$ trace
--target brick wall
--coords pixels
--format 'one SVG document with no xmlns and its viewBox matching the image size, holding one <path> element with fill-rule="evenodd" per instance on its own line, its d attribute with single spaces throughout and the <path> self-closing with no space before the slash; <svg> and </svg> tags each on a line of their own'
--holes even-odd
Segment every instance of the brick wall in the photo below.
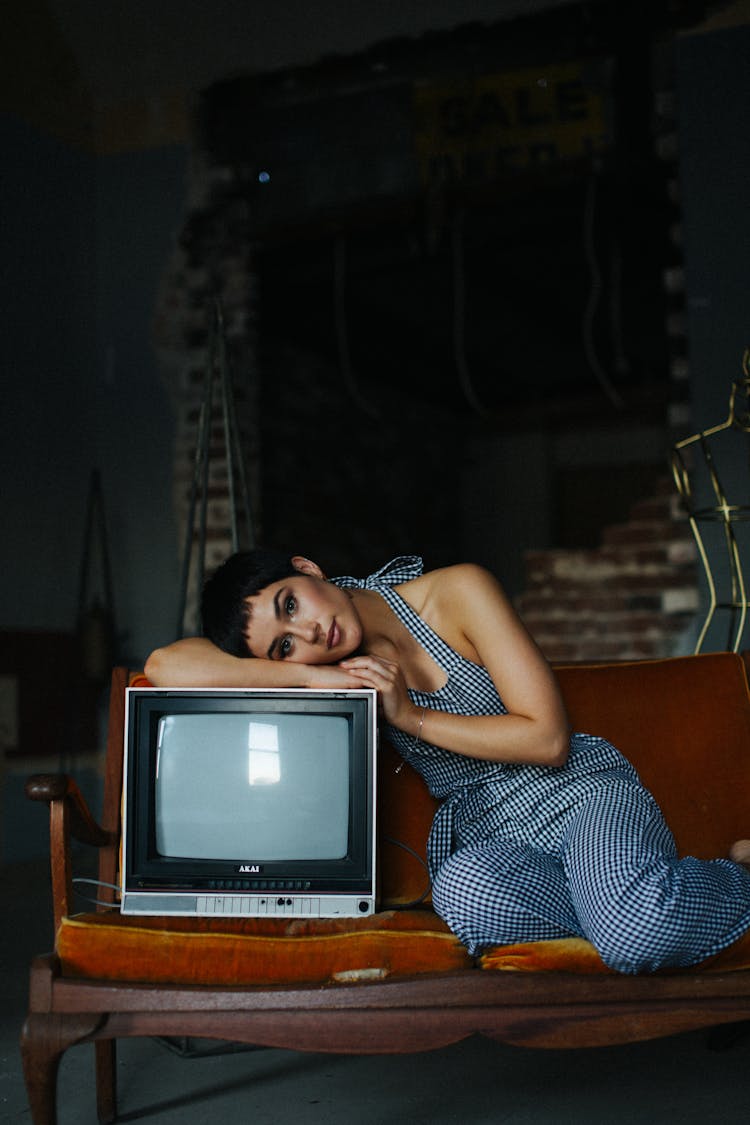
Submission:
<svg viewBox="0 0 750 1125">
<path fill-rule="evenodd" d="M 699 604 L 695 547 L 672 482 L 666 478 L 657 484 L 655 494 L 633 505 L 627 522 L 606 527 L 597 549 L 532 551 L 526 553 L 526 587 L 518 602 L 518 610 L 547 658 L 559 662 L 598 661 L 663 657 L 692 650 L 690 633 Z"/>
</svg>

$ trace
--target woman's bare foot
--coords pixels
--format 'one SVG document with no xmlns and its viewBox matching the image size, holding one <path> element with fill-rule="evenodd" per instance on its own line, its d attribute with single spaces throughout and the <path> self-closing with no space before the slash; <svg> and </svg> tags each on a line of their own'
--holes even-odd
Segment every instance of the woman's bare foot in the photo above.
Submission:
<svg viewBox="0 0 750 1125">
<path fill-rule="evenodd" d="M 734 842 L 729 849 L 729 858 L 750 870 L 750 839 L 742 839 Z"/>
</svg>

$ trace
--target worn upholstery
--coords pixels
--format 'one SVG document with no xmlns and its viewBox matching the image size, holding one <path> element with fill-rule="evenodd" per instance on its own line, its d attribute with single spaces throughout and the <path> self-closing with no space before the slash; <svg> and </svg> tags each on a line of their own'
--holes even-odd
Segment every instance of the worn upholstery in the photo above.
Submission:
<svg viewBox="0 0 750 1125">
<path fill-rule="evenodd" d="M 122 916 L 117 912 L 80 915 L 64 920 L 58 933 L 57 950 L 65 975 L 88 978 L 222 986 L 232 985 L 371 980 L 393 976 L 453 971 L 471 967 L 471 960 L 460 942 L 431 910 L 380 913 L 366 918 L 325 920 L 172 918 Z"/>
<path fill-rule="evenodd" d="M 605 964 L 591 943 L 580 937 L 567 938 L 497 946 L 486 951 L 478 960 L 478 967 L 489 970 L 532 972 L 537 971 L 558 971 L 589 974 L 613 974 L 617 972 Z M 750 968 L 750 932 L 731 946 L 687 971 L 724 972 Z M 684 971 L 679 969 L 663 969 L 658 974 L 678 974 Z"/>
</svg>

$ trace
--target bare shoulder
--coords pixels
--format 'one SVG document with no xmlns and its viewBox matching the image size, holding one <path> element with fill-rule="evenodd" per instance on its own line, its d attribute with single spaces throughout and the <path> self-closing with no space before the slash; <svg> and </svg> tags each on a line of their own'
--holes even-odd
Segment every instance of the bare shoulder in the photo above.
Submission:
<svg viewBox="0 0 750 1125">
<path fill-rule="evenodd" d="M 425 580 L 424 594 L 425 604 L 431 602 L 437 605 L 461 605 L 464 610 L 477 599 L 500 597 L 504 601 L 505 596 L 500 583 L 490 571 L 480 565 L 472 563 L 459 563 L 432 571 L 421 577 Z"/>
<path fill-rule="evenodd" d="M 510 712 L 526 716 L 543 716 L 559 730 L 567 731 L 567 721 L 561 697 L 549 665 L 520 618 L 498 580 L 489 570 L 476 564 L 462 563 L 431 572 L 414 582 L 422 583 L 416 590 L 420 598 L 422 619 L 435 630 L 458 652 L 487 669 L 505 705 Z M 403 596 L 409 600 L 410 582 Z"/>
<path fill-rule="evenodd" d="M 473 635 L 477 624 L 488 616 L 504 615 L 513 612 L 498 580 L 484 567 L 471 563 L 461 563 L 430 571 L 400 587 L 399 592 L 419 614 L 447 643 L 472 660 L 478 660 L 476 640 Z"/>
<path fill-rule="evenodd" d="M 474 595 L 503 593 L 501 585 L 491 572 L 478 564 L 465 562 L 431 570 L 397 587 L 398 591 L 420 613 L 428 608 L 431 603 L 453 600 L 460 595 L 470 596 Z"/>
</svg>

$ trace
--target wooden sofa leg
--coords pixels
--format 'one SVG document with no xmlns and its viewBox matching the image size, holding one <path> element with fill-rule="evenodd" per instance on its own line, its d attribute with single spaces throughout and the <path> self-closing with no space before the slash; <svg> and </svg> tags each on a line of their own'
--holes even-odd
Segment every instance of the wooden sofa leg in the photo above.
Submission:
<svg viewBox="0 0 750 1125">
<path fill-rule="evenodd" d="M 96 1040 L 95 1046 L 96 1056 L 96 1077 L 97 1109 L 98 1119 L 101 1125 L 111 1125 L 116 1120 L 117 1112 L 116 1059 L 116 1040 L 112 1039 Z"/>
<path fill-rule="evenodd" d="M 61 1058 L 66 1049 L 94 1034 L 103 1021 L 102 1015 L 62 1015 L 54 1013 L 32 1013 L 28 1015 L 21 1034 L 21 1050 L 24 1074 L 33 1125 L 57 1125 L 57 1077 Z"/>
</svg>

